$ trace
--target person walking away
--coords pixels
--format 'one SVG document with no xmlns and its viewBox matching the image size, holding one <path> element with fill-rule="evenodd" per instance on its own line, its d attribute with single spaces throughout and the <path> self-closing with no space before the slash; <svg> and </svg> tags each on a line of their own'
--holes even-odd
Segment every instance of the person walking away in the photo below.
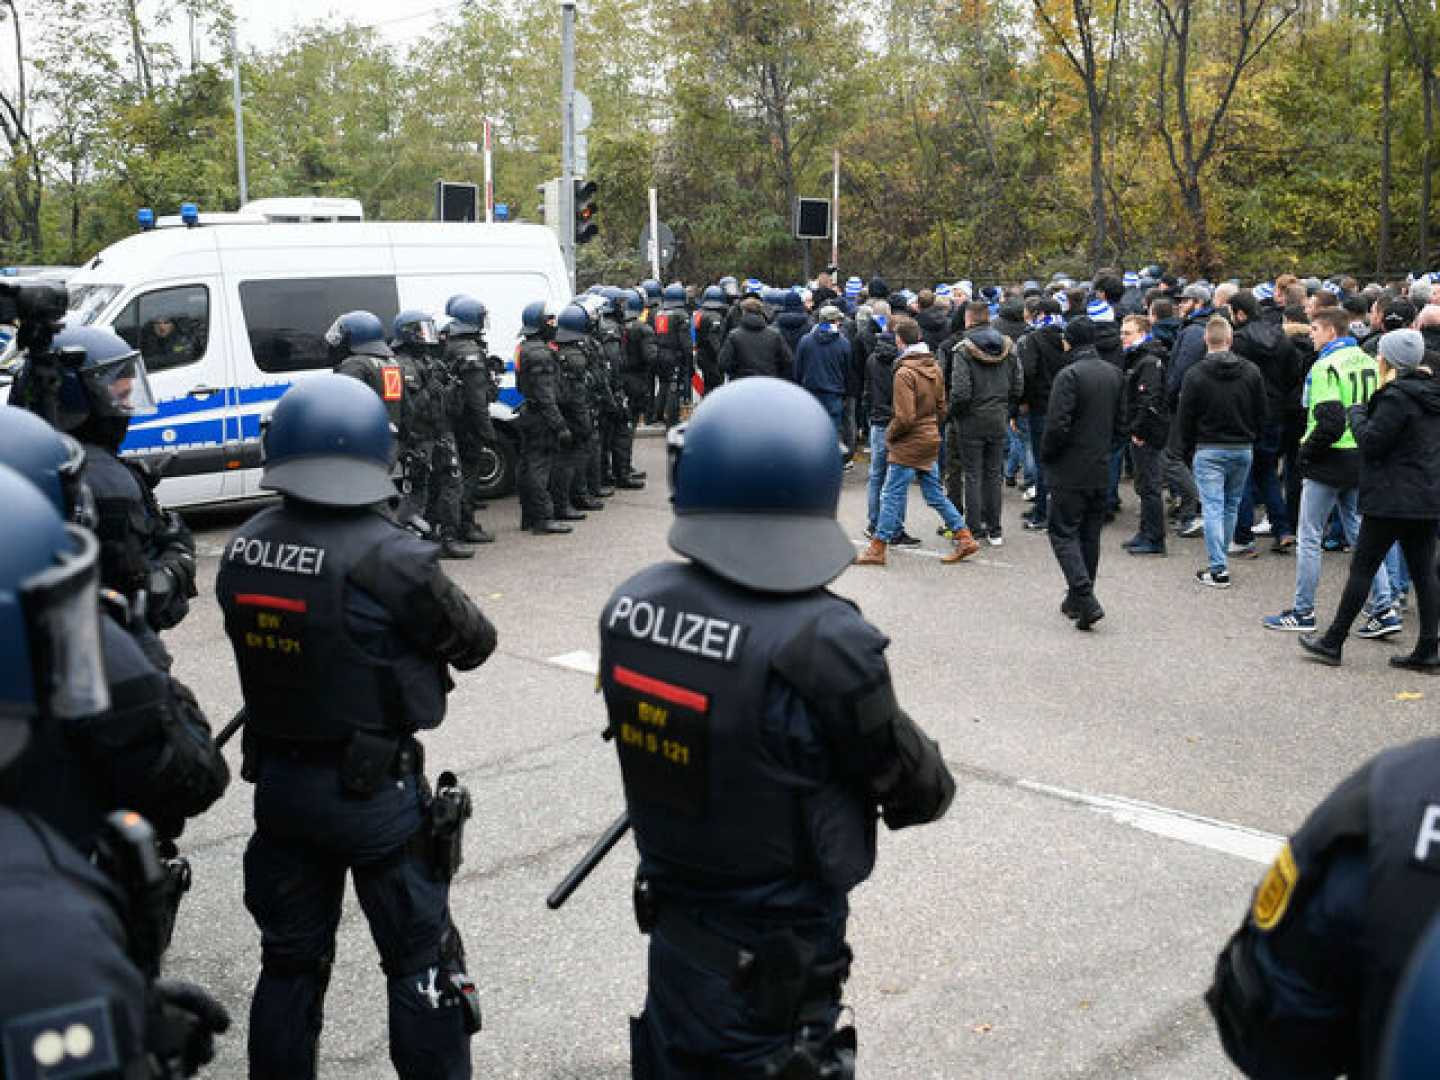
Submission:
<svg viewBox="0 0 1440 1080">
<path fill-rule="evenodd" d="M 972 521 L 977 523 L 976 536 L 997 547 L 1004 543 L 1001 516 L 1003 489 L 1002 477 L 1010 411 L 1020 403 L 1023 391 L 1023 377 L 1012 340 L 988 325 L 976 328 L 959 342 L 953 358 L 948 413 L 952 432 L 958 434 Z"/>
<path fill-rule="evenodd" d="M 1103 361 L 1094 346 L 1095 324 L 1082 315 L 1066 324 L 1064 341 L 1073 360 L 1055 376 L 1051 391 L 1041 455 L 1047 468 L 1051 490 L 1047 525 L 1052 549 L 1068 588 L 1060 610 L 1082 630 L 1088 630 L 1106 614 L 1094 593 L 1100 555 L 1100 537 L 1105 520 L 1111 446 L 1122 421 L 1123 378 L 1118 368 Z"/>
<path fill-rule="evenodd" d="M 1235 542 L 1243 548 L 1254 544 L 1253 508 L 1256 501 L 1265 504 L 1275 551 L 1287 551 L 1294 547 L 1294 535 L 1289 526 L 1290 511 L 1286 504 L 1279 474 L 1279 459 L 1283 447 L 1286 403 L 1299 383 L 1299 360 L 1294 348 L 1282 327 L 1261 319 L 1259 302 L 1251 290 L 1240 290 L 1231 297 L 1230 308 L 1235 328 L 1233 352 L 1257 365 L 1265 381 L 1267 408 L 1267 420 L 1256 445 L 1250 480 L 1245 489 L 1238 514 Z"/>
<path fill-rule="evenodd" d="M 1162 479 L 1164 450 L 1169 438 L 1170 421 L 1165 399 L 1164 367 L 1169 351 L 1151 336 L 1149 319 L 1141 315 L 1128 315 L 1122 322 L 1121 331 L 1125 354 L 1124 429 L 1130 441 L 1135 464 L 1135 484 L 1140 503 L 1140 522 L 1137 534 L 1121 546 L 1131 555 L 1164 555 L 1166 548 L 1166 537 Z"/>
<path fill-rule="evenodd" d="M 819 321 L 813 330 L 801 339 L 795 355 L 793 381 L 813 394 L 835 424 L 837 441 L 843 444 L 844 403 L 848 369 L 850 364 L 851 345 L 840 331 L 843 317 L 839 309 L 831 304 L 820 309 Z"/>
<path fill-rule="evenodd" d="M 1017 344 L 1017 353 L 1022 369 L 1022 401 L 1018 408 L 1028 419 L 1030 441 L 1035 464 L 1035 493 L 1030 512 L 1022 520 L 1026 530 L 1043 531 L 1047 528 L 1049 491 L 1042 451 L 1046 419 L 1053 380 L 1058 372 L 1072 360 L 1065 346 L 1063 320 L 1058 302 L 1049 297 L 1033 296 L 1026 303 L 1033 327 Z"/>
<path fill-rule="evenodd" d="M 1187 376 L 1179 398 L 1175 436 L 1183 457 L 1193 461 L 1193 469 L 1201 499 L 1208 566 L 1197 571 L 1196 580 L 1204 586 L 1221 589 L 1229 588 L 1228 550 L 1244 485 L 1248 480 L 1255 442 L 1259 437 L 1266 418 L 1264 379 L 1256 365 L 1230 352 L 1233 334 L 1229 323 L 1217 315 L 1204 328 L 1206 355 Z"/>
<path fill-rule="evenodd" d="M 939 513 L 953 544 L 952 550 L 941 557 L 942 562 L 954 564 L 980 550 L 962 515 L 945 495 L 939 476 L 940 422 L 944 409 L 944 394 L 939 367 L 921 339 L 921 330 L 913 318 L 902 316 L 895 319 L 895 339 L 900 352 L 895 367 L 892 394 L 892 417 L 886 432 L 888 462 L 876 532 L 866 550 L 855 560 L 858 565 L 886 565 L 886 546 L 897 542 L 903 531 L 909 484 L 918 476 L 926 502 Z"/>
<path fill-rule="evenodd" d="M 1362 518 L 1345 588 L 1336 615 L 1323 635 L 1302 634 L 1299 645 L 1321 662 L 1338 666 L 1345 639 L 1387 551 L 1398 542 L 1412 571 L 1420 619 L 1419 637 L 1411 654 L 1390 658 L 1393 666 L 1414 670 L 1440 669 L 1440 652 L 1437 648 L 1436 542 L 1440 519 L 1440 392 L 1433 369 L 1426 364 L 1424 340 L 1419 332 L 1406 328 L 1383 334 L 1378 346 L 1380 387 L 1367 403 L 1352 405 L 1348 416 L 1360 455 L 1359 508 Z"/>
</svg>

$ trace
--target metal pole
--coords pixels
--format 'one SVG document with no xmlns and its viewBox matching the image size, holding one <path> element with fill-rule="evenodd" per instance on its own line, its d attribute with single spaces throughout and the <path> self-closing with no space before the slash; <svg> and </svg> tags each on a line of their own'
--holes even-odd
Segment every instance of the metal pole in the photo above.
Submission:
<svg viewBox="0 0 1440 1080">
<path fill-rule="evenodd" d="M 660 265 L 659 261 L 660 243 L 658 231 L 658 195 L 656 187 L 650 187 L 649 192 L 650 247 L 649 251 L 653 280 L 660 281 Z"/>
<path fill-rule="evenodd" d="M 485 220 L 487 224 L 493 223 L 494 213 L 493 171 L 491 133 L 491 123 L 487 118 L 484 122 L 483 132 L 484 136 L 483 155 L 484 161 L 485 207 Z"/>
<path fill-rule="evenodd" d="M 831 265 L 838 267 L 838 213 L 840 193 L 840 153 L 838 148 L 834 151 L 833 160 L 833 183 L 831 217 Z"/>
<path fill-rule="evenodd" d="M 248 201 L 248 188 L 244 134 L 240 64 L 240 54 L 238 42 L 238 31 L 232 27 L 231 38 L 233 69 L 233 103 L 235 120 L 239 202 L 242 207 Z"/>
<path fill-rule="evenodd" d="M 559 201 L 561 246 L 573 294 L 576 282 L 574 199 L 575 130 L 574 125 L 575 61 L 575 0 L 561 0 L 562 20 L 562 156 Z"/>
</svg>

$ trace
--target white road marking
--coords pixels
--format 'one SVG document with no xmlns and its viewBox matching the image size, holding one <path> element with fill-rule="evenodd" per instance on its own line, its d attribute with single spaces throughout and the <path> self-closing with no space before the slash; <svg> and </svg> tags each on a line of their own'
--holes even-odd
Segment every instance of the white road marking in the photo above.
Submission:
<svg viewBox="0 0 1440 1080">
<path fill-rule="evenodd" d="M 1255 829 L 1119 796 L 1087 794 L 1024 779 L 1017 781 L 1019 787 L 1081 805 L 1121 823 L 1141 830 L 1265 865 L 1272 862 L 1286 838 Z"/>
<path fill-rule="evenodd" d="M 548 658 L 547 662 L 553 665 L 593 676 L 598 674 L 599 668 L 598 657 L 585 650 L 578 650 Z"/>
</svg>

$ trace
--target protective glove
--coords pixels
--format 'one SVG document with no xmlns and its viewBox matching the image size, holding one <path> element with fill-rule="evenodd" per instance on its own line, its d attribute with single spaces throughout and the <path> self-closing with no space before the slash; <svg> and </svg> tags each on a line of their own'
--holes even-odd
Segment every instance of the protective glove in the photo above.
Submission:
<svg viewBox="0 0 1440 1080">
<path fill-rule="evenodd" d="M 559 445 L 562 449 L 567 449 L 571 447 L 574 441 L 573 433 L 567 428 L 562 428 L 558 433 L 557 437 Z"/>
<path fill-rule="evenodd" d="M 152 1004 L 148 1043 L 150 1051 L 175 1075 L 192 1076 L 215 1057 L 214 1035 L 224 1033 L 230 1027 L 230 1016 L 222 1004 L 198 985 L 182 981 L 165 979 L 154 982 L 151 987 Z"/>
</svg>

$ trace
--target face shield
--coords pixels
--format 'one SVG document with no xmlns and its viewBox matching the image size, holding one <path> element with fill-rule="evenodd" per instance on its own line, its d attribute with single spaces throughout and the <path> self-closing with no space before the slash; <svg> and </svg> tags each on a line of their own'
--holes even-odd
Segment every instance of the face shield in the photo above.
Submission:
<svg viewBox="0 0 1440 1080">
<path fill-rule="evenodd" d="M 683 454 L 687 424 L 682 423 L 670 428 L 666 434 L 666 442 L 668 469 L 668 479 L 672 502 L 675 496 L 679 465 Z"/>
<path fill-rule="evenodd" d="M 20 603 L 24 612 L 37 701 L 41 714 L 60 719 L 80 718 L 105 712 L 110 706 L 99 637 L 98 584 L 98 541 L 85 529 L 72 525 L 65 527 L 75 550 L 59 554 L 56 564 L 20 584 Z"/>
<path fill-rule="evenodd" d="M 73 438 L 62 433 L 60 437 L 67 452 L 67 459 L 57 468 L 65 505 L 71 522 L 93 531 L 98 522 L 98 512 L 93 493 L 84 479 L 85 452 L 81 444 Z"/>
<path fill-rule="evenodd" d="M 79 373 L 88 394 L 93 414 L 98 417 L 130 417 L 152 415 L 157 411 L 155 398 L 147 378 L 143 359 L 137 351 L 82 369 Z"/>
<path fill-rule="evenodd" d="M 439 341 L 438 331 L 434 322 L 430 320 L 422 320 L 410 325 L 410 333 L 413 340 L 418 343 L 429 346 L 437 345 Z"/>
</svg>

